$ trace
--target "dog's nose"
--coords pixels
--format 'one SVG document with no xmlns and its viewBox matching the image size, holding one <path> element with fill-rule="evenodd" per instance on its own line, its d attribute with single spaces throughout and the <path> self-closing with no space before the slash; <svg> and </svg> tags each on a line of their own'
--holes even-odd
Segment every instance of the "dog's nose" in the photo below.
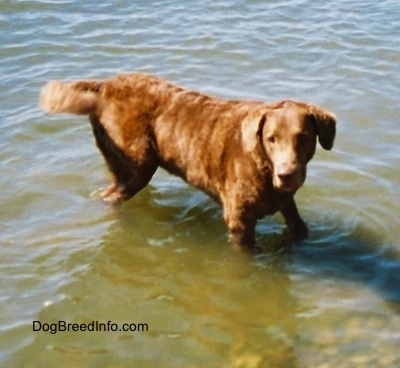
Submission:
<svg viewBox="0 0 400 368">
<path fill-rule="evenodd" d="M 294 173 L 286 173 L 282 174 L 278 174 L 278 176 L 282 183 L 290 183 L 292 182 L 294 177 Z"/>
<path fill-rule="evenodd" d="M 289 183 L 293 181 L 295 177 L 296 171 L 296 169 L 291 165 L 282 165 L 278 170 L 277 175 L 281 182 L 285 183 Z"/>
</svg>

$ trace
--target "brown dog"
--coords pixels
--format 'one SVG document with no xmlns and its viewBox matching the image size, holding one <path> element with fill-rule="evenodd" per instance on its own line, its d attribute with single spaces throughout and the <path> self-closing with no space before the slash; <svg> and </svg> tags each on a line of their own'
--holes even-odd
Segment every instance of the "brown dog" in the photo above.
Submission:
<svg viewBox="0 0 400 368">
<path fill-rule="evenodd" d="M 332 148 L 335 136 L 336 119 L 333 114 L 312 104 L 290 101 L 284 101 L 272 104 L 253 101 L 230 101 L 213 98 L 197 92 L 187 90 L 150 75 L 133 74 L 123 75 L 104 81 L 82 81 L 71 83 L 53 81 L 48 83 L 41 92 L 40 105 L 51 113 L 71 113 L 89 115 L 97 145 L 114 177 L 113 184 L 101 194 L 106 202 L 117 203 L 129 199 L 146 186 L 159 166 L 178 176 L 207 193 L 223 206 L 224 219 L 234 244 L 244 248 L 253 248 L 255 241 L 255 227 L 258 218 L 281 211 L 294 239 L 301 239 L 307 236 L 308 230 L 298 212 L 293 196 L 305 181 L 307 164 L 314 155 L 317 137 L 322 147 L 328 151 Z"/>
</svg>

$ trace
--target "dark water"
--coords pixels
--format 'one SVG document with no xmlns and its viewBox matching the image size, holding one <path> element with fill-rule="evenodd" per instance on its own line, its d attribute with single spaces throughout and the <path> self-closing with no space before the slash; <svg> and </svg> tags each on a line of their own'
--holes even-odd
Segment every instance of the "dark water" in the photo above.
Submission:
<svg viewBox="0 0 400 368">
<path fill-rule="evenodd" d="M 0 365 L 6 367 L 306 367 L 397 367 L 400 363 L 400 296 L 399 187 L 400 134 L 398 117 L 400 88 L 400 4 L 396 1 L 208 1 L 193 3 L 172 0 L 162 1 L 109 1 L 1 1 L 0 6 L 0 72 L 1 123 L 0 148 L 1 181 L 0 236 L 1 251 L 0 274 Z M 50 79 L 103 78 L 126 71 L 150 72 L 213 95 L 229 98 L 254 98 L 272 101 L 290 97 L 320 104 L 338 114 L 338 138 L 332 153 L 319 149 L 310 166 L 306 184 L 297 195 L 298 205 L 311 230 L 310 238 L 299 246 L 290 246 L 280 217 L 267 218 L 258 224 L 258 241 L 267 254 L 252 258 L 235 252 L 228 243 L 219 207 L 198 191 L 163 172 L 158 172 L 151 185 L 119 210 L 111 210 L 100 201 L 97 189 L 108 185 L 108 175 L 85 118 L 68 116 L 49 117 L 36 107 L 40 87 Z M 90 325 L 94 320 L 108 327 L 118 324 L 118 331 L 74 331 L 67 332 L 35 331 L 33 321 L 49 324 L 61 322 Z M 131 323 L 132 332 L 119 331 L 123 323 Z"/>
</svg>

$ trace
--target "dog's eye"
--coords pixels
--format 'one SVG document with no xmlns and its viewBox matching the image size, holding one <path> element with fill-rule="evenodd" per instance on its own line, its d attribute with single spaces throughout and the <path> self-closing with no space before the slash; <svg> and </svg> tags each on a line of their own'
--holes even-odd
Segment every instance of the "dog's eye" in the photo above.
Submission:
<svg viewBox="0 0 400 368">
<path fill-rule="evenodd" d="M 268 142 L 272 143 L 272 144 L 276 142 L 276 140 L 275 136 L 270 136 L 267 138 Z"/>
</svg>

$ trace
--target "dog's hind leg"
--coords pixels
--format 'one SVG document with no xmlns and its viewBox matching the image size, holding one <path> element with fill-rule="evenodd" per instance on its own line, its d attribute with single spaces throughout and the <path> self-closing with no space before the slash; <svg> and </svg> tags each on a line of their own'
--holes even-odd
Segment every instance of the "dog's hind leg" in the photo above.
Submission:
<svg viewBox="0 0 400 368">
<path fill-rule="evenodd" d="M 102 190 L 101 196 L 104 201 L 111 204 L 116 205 L 128 200 L 136 194 L 141 190 L 148 184 L 157 168 L 157 165 L 153 168 L 149 169 L 135 168 L 135 170 L 130 170 L 130 177 L 126 174 L 117 176 L 114 172 L 113 174 L 114 178 L 112 184 L 103 191 Z"/>
<path fill-rule="evenodd" d="M 113 204 L 118 204 L 131 198 L 148 184 L 155 172 L 158 166 L 158 160 L 154 150 L 149 143 L 138 145 L 137 152 L 131 154 L 119 148 L 109 135 L 104 127 L 96 116 L 91 116 L 90 119 L 97 145 L 102 154 L 113 177 L 113 183 L 100 194 L 105 202 Z"/>
</svg>

